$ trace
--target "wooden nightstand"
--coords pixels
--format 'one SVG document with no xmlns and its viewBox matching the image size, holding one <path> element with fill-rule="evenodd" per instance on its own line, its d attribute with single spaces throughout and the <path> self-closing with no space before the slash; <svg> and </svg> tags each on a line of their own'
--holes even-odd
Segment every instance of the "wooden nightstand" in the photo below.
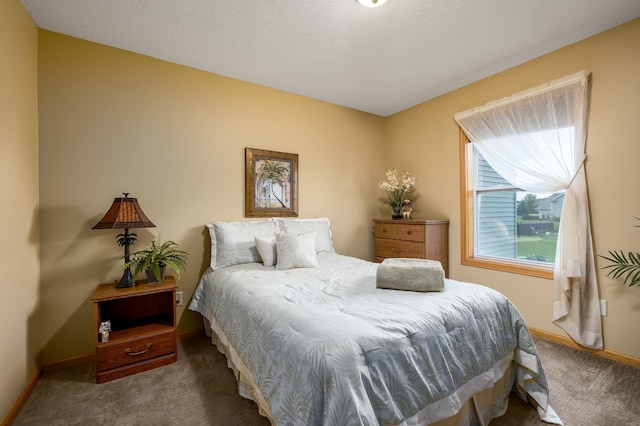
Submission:
<svg viewBox="0 0 640 426">
<path fill-rule="evenodd" d="M 116 288 L 114 283 L 99 285 L 90 298 L 94 305 L 94 333 L 96 368 L 96 383 L 101 383 L 172 363 L 177 360 L 176 317 L 176 291 L 178 287 L 174 277 L 166 277 L 161 284 L 147 284 L 144 279 L 137 286 L 126 288 Z M 111 323 L 111 331 L 107 342 L 101 342 L 98 331 L 100 323 L 109 320 Z"/>
<path fill-rule="evenodd" d="M 440 261 L 445 272 L 445 276 L 448 277 L 448 230 L 449 222 L 445 220 L 419 220 L 401 219 L 399 220 L 374 220 L 375 250 L 376 262 L 381 262 L 386 258 L 420 258 Z"/>
</svg>

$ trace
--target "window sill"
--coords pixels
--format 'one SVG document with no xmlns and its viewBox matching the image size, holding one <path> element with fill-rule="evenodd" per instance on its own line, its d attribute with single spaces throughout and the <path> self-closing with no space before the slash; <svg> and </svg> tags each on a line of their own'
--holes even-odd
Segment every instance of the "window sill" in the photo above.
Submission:
<svg viewBox="0 0 640 426">
<path fill-rule="evenodd" d="M 537 277 L 539 278 L 550 279 L 554 279 L 554 270 L 553 265 L 543 265 L 532 262 L 525 262 L 527 261 L 517 262 L 509 261 L 497 258 L 481 257 L 470 257 L 461 261 L 461 265 L 495 270 L 517 274 Z"/>
</svg>

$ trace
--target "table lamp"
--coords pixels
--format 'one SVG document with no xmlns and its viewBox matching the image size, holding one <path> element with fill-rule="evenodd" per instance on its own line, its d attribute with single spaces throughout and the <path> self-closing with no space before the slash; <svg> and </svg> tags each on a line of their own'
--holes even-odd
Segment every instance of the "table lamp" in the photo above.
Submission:
<svg viewBox="0 0 640 426">
<path fill-rule="evenodd" d="M 124 229 L 124 233 L 120 234 L 116 236 L 119 245 L 124 247 L 125 256 L 124 254 L 125 264 L 129 262 L 130 258 L 130 246 L 134 244 L 138 236 L 134 233 L 129 233 L 129 228 L 137 228 L 156 227 L 146 216 L 139 205 L 137 199 L 128 197 L 129 193 L 123 193 L 124 198 L 115 198 L 110 208 L 104 216 L 92 229 Z M 129 266 L 125 269 L 122 277 L 116 286 L 117 288 L 132 287 L 136 285 Z"/>
</svg>

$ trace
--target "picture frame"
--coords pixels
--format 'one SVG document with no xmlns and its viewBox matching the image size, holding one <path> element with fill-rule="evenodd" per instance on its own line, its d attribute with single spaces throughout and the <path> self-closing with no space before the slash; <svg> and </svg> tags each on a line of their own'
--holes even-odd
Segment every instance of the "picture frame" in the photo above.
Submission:
<svg viewBox="0 0 640 426">
<path fill-rule="evenodd" d="M 249 148 L 245 148 L 245 217 L 298 217 L 298 155 L 296 154 Z"/>
</svg>

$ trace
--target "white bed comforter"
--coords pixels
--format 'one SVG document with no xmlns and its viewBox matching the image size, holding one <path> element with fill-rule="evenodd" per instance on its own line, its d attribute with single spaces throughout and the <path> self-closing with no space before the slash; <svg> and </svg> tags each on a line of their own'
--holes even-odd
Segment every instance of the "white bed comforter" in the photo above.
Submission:
<svg viewBox="0 0 640 426">
<path fill-rule="evenodd" d="M 483 286 L 447 280 L 442 293 L 424 293 L 377 289 L 375 282 L 377 264 L 331 253 L 319 254 L 320 267 L 280 271 L 256 263 L 231 266 L 204 273 L 188 308 L 200 313 L 219 328 L 249 370 L 261 396 L 268 405 L 270 418 L 275 424 L 340 425 L 400 424 L 431 407 L 439 414 L 425 417 L 432 421 L 454 414 L 466 400 L 481 389 L 493 386 L 513 360 L 517 375 L 516 384 L 521 397 L 531 397 L 544 411 L 547 407 L 548 386 L 531 337 L 522 317 L 509 300 L 498 292 Z"/>
</svg>

